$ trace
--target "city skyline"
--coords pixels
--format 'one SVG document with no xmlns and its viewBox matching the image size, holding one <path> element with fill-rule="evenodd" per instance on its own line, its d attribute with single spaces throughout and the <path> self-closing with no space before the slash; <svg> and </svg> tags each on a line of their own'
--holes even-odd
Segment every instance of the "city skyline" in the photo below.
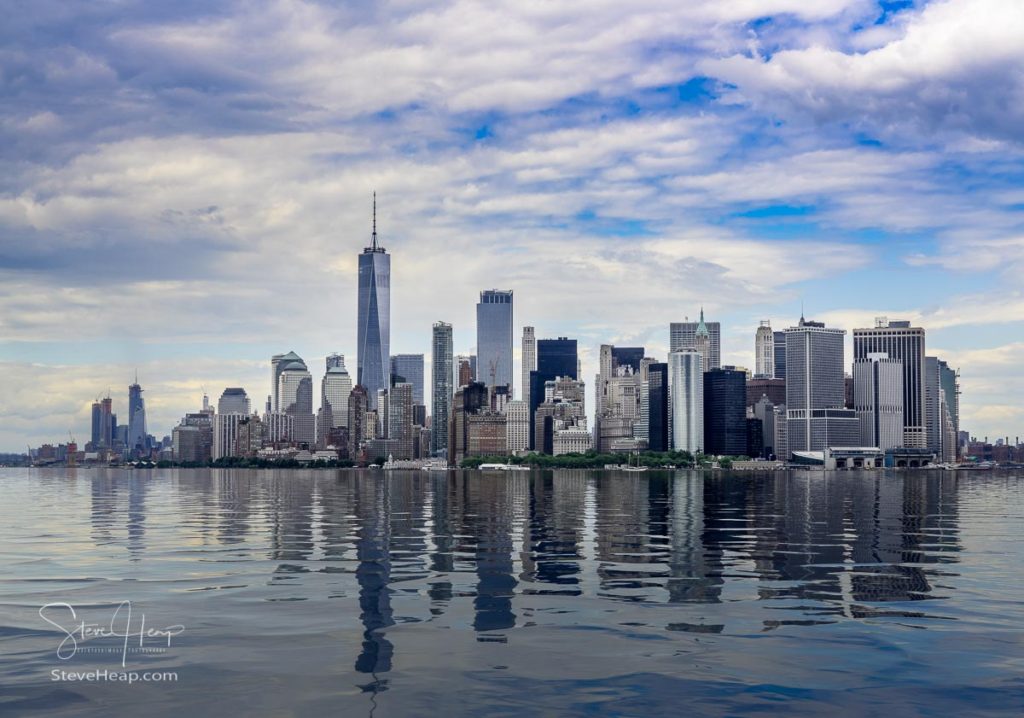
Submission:
<svg viewBox="0 0 1024 718">
<path fill-rule="evenodd" d="M 245 6 L 182 10 L 100 8 L 53 17 L 31 6 L 11 20 L 8 41 L 18 56 L 2 107 L 5 177 L 0 190 L 0 395 L 0 451 L 89 434 L 92 401 L 111 387 L 120 424 L 128 423 L 127 388 L 138 367 L 148 433 L 163 436 L 207 394 L 242 386 L 258 408 L 268 394 L 267 359 L 293 349 L 315 368 L 332 352 L 344 353 L 357 374 L 356 255 L 367 244 L 371 192 L 381 194 L 381 222 L 391 266 L 390 354 L 424 353 L 428 375 L 432 326 L 438 320 L 453 324 L 455 355 L 475 353 L 475 302 L 489 286 L 515 291 L 513 385 L 520 379 L 520 329 L 535 325 L 537 337 L 577 338 L 584 379 L 597 374 L 599 345 L 639 346 L 666 362 L 670 322 L 696 321 L 701 307 L 721 328 L 721 364 L 754 368 L 753 334 L 763 318 L 777 331 L 795 325 L 801 313 L 847 332 L 844 365 L 852 365 L 852 331 L 887 315 L 927 329 L 928 353 L 961 370 L 960 426 L 978 437 L 1024 436 L 1024 408 L 1012 399 L 1024 390 L 1024 296 L 1014 282 L 1024 260 L 1021 208 L 1022 109 L 1008 102 L 1024 75 L 1001 71 L 1023 63 L 1024 9 L 1005 3 L 960 0 L 899 6 L 839 0 L 793 10 L 786 2 L 752 10 L 728 4 L 631 5 L 631 32 L 607 33 L 628 11 L 605 6 L 568 24 L 564 7 L 537 14 L 510 7 L 473 15 L 473 23 L 454 25 L 427 10 L 276 6 L 265 17 Z M 956 113 L 934 98 L 964 97 Z M 487 62 L 494 51 L 519 60 Z M 1014 86 L 976 80 L 996 75 Z"/>
</svg>

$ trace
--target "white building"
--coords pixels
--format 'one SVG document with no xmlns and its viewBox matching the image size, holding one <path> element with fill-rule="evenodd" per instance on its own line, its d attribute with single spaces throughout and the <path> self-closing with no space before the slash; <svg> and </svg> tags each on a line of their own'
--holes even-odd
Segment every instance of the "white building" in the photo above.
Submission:
<svg viewBox="0 0 1024 718">
<path fill-rule="evenodd" d="M 507 437 L 507 446 L 509 454 L 515 454 L 525 452 L 529 444 L 529 403 L 524 400 L 509 401 L 506 407 L 507 425 L 506 429 Z"/>
<path fill-rule="evenodd" d="M 755 334 L 755 376 L 760 377 L 772 378 L 775 374 L 775 348 L 774 333 L 768 320 L 762 320 Z"/>
<path fill-rule="evenodd" d="M 215 415 L 213 424 L 214 428 L 212 456 L 214 460 L 231 455 L 237 439 L 239 423 L 248 417 L 247 414 L 236 412 Z"/>
<path fill-rule="evenodd" d="M 584 427 L 570 427 L 568 428 L 555 429 L 553 437 L 553 454 L 555 456 L 573 453 L 585 453 L 591 449 L 591 432 Z"/>
<path fill-rule="evenodd" d="M 703 424 L 703 360 L 700 352 L 691 351 L 674 351 L 669 354 L 669 390 L 672 446 L 673 450 L 700 453 L 704 447 Z"/>
<path fill-rule="evenodd" d="M 529 406 L 530 399 L 530 372 L 537 369 L 537 345 L 534 327 L 530 326 L 523 327 L 521 360 L 522 362 L 522 386 L 520 394 L 521 398 L 526 401 Z"/>
<path fill-rule="evenodd" d="M 854 408 L 860 421 L 860 445 L 867 447 L 876 447 L 882 451 L 903 446 L 903 409 L 904 403 L 903 366 L 901 360 L 889 358 L 886 352 L 868 354 L 865 358 L 856 360 L 853 364 L 854 394 Z"/>
<path fill-rule="evenodd" d="M 343 355 L 335 354 L 327 358 L 328 365 L 322 381 L 322 387 L 321 406 L 325 413 L 329 410 L 330 414 L 327 418 L 329 428 L 348 427 L 348 399 L 353 387 L 353 383 L 350 375 L 345 367 Z"/>
<path fill-rule="evenodd" d="M 275 444 L 280 443 L 289 443 L 293 441 L 294 431 L 294 421 L 293 417 L 282 412 L 265 412 L 262 417 L 264 428 L 264 438 L 266 442 Z"/>
<path fill-rule="evenodd" d="M 294 424 L 293 431 L 294 440 L 299 443 L 307 443 L 313 446 L 315 439 L 315 418 L 313 412 L 313 399 L 312 378 L 304 362 L 300 359 L 278 367 L 279 374 L 278 397 L 280 410 L 293 417 Z"/>
</svg>

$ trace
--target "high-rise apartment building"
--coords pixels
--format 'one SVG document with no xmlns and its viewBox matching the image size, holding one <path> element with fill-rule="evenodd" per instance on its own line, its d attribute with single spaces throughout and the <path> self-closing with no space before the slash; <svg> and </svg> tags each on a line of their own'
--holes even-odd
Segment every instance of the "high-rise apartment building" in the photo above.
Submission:
<svg viewBox="0 0 1024 718">
<path fill-rule="evenodd" d="M 787 434 L 789 452 L 821 451 L 829 447 L 846 447 L 858 445 L 860 440 L 859 423 L 853 410 L 844 408 L 845 402 L 844 344 L 845 330 L 825 327 L 824 323 L 805 320 L 802 316 L 797 326 L 786 330 L 786 386 Z"/>
<path fill-rule="evenodd" d="M 524 326 L 523 330 L 521 352 L 522 374 L 522 381 L 520 393 L 522 399 L 530 405 L 530 373 L 536 370 L 536 359 L 537 353 L 535 330 L 533 326 Z"/>
<path fill-rule="evenodd" d="M 755 334 L 755 377 L 762 378 L 775 378 L 775 350 L 774 333 L 768 320 L 762 320 Z"/>
<path fill-rule="evenodd" d="M 705 322 L 703 308 L 701 308 L 699 322 L 674 322 L 670 324 L 670 352 L 678 351 L 697 350 L 708 360 L 705 369 L 721 367 L 721 327 L 719 322 Z"/>
<path fill-rule="evenodd" d="M 414 405 L 413 394 L 413 387 L 411 383 L 404 382 L 393 385 L 388 395 L 388 406 L 387 419 L 388 423 L 387 436 L 393 443 L 393 459 L 410 459 L 414 457 L 413 429 L 414 425 L 413 410 Z"/>
<path fill-rule="evenodd" d="M 694 454 L 702 452 L 704 448 L 703 405 L 703 355 L 695 350 L 669 352 L 668 364 L 669 380 L 670 413 L 672 425 L 672 449 L 679 451 L 687 451 Z"/>
<path fill-rule="evenodd" d="M 365 387 L 356 384 L 349 395 L 348 412 L 349 457 L 354 460 L 358 460 L 362 445 L 367 436 L 367 416 L 370 411 L 368 395 Z"/>
<path fill-rule="evenodd" d="M 488 387 L 507 385 L 512 392 L 513 386 L 513 292 L 509 290 L 499 290 L 494 289 L 482 291 L 476 309 L 477 331 L 477 377 Z"/>
<path fill-rule="evenodd" d="M 431 454 L 441 455 L 447 448 L 451 403 L 454 392 L 453 387 L 453 332 L 451 324 L 439 321 L 433 324 L 432 349 L 432 409 Z"/>
<path fill-rule="evenodd" d="M 884 353 L 873 353 L 864 358 L 855 360 L 853 364 L 854 396 L 854 408 L 860 421 L 860 446 L 876 447 L 883 451 L 900 447 L 903 440 L 903 367 L 899 360 L 890 358 Z"/>
<path fill-rule="evenodd" d="M 240 423 L 249 418 L 247 414 L 234 412 L 216 414 L 213 419 L 213 437 L 212 458 L 215 460 L 233 455 Z"/>
<path fill-rule="evenodd" d="M 357 371 L 357 384 L 366 388 L 372 408 L 377 408 L 377 392 L 390 386 L 390 279 L 391 269 L 390 256 L 378 242 L 376 223 L 376 204 L 374 192 L 372 241 L 370 246 L 364 249 L 358 260 Z"/>
<path fill-rule="evenodd" d="M 925 367 L 925 329 L 918 327 L 912 327 L 908 321 L 889 321 L 885 318 L 878 318 L 874 328 L 853 329 L 853 340 L 854 360 L 863 359 L 870 354 L 886 353 L 889 358 L 902 362 L 903 371 L 904 413 L 903 448 L 926 448 L 928 444 L 926 424 Z"/>
<path fill-rule="evenodd" d="M 400 354 L 391 356 L 391 377 L 402 377 L 393 381 L 403 381 L 411 384 L 413 388 L 413 397 L 414 403 L 423 405 L 424 401 L 424 354 Z"/>
</svg>

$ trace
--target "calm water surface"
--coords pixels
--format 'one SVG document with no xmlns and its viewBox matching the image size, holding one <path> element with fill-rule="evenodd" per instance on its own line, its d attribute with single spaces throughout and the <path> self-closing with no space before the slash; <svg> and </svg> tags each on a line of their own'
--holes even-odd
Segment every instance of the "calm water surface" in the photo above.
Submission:
<svg viewBox="0 0 1024 718">
<path fill-rule="evenodd" d="M 642 474 L 572 471 L 525 473 L 188 470 L 0 470 L 0 714 L 24 716 L 554 715 L 1019 715 L 1024 707 L 1024 474 L 986 472 L 723 474 L 653 472 Z M 142 640 L 99 636 L 79 641 L 73 656 L 58 659 L 57 647 L 77 621 L 123 629 L 127 612 L 113 613 L 123 601 L 131 601 L 131 629 L 184 627 L 169 643 L 160 633 Z M 53 671 L 122 670 L 178 672 L 176 684 L 52 681 Z"/>
</svg>

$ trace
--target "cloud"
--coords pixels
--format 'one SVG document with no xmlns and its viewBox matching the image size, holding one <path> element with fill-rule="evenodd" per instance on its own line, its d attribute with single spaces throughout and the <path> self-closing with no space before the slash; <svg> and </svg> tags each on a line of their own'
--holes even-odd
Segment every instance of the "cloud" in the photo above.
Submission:
<svg viewBox="0 0 1024 718">
<path fill-rule="evenodd" d="M 900 35 L 872 33 L 877 46 L 861 51 L 853 41 L 850 47 L 810 44 L 805 47 L 785 48 L 765 58 L 735 54 L 727 58 L 705 60 L 703 70 L 737 86 L 738 99 L 787 117 L 808 116 L 820 122 L 841 122 L 900 138 L 917 133 L 953 132 L 1020 143 L 1024 138 L 1024 49 L 1019 40 L 1024 33 L 1024 5 L 1006 0 L 950 0 L 930 3 L 902 18 Z"/>
</svg>

